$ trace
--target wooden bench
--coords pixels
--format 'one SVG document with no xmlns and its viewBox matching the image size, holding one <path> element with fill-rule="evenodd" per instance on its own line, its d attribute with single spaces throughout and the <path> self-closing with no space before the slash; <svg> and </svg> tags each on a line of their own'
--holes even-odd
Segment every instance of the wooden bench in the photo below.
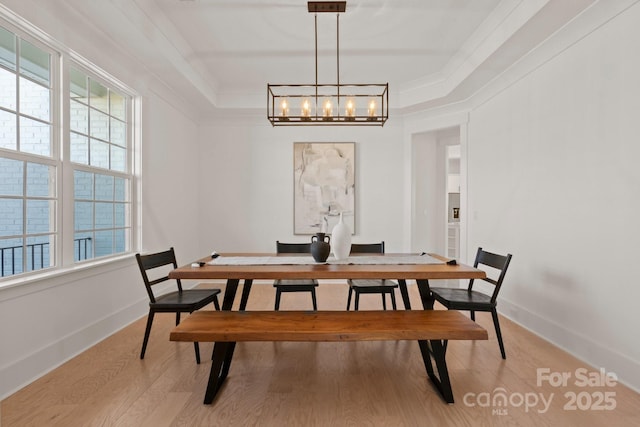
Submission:
<svg viewBox="0 0 640 427">
<path fill-rule="evenodd" d="M 215 342 L 209 380 L 203 403 L 210 404 L 225 380 L 229 370 L 236 342 L 249 341 L 314 341 L 417 340 L 428 375 L 448 404 L 454 402 L 445 359 L 446 343 L 450 340 L 488 340 L 487 331 L 460 312 L 448 310 L 410 311 L 322 311 L 312 312 L 290 311 L 197 311 L 182 321 L 170 334 L 170 341 L 205 342 Z M 431 361 L 433 357 L 435 370 Z"/>
</svg>

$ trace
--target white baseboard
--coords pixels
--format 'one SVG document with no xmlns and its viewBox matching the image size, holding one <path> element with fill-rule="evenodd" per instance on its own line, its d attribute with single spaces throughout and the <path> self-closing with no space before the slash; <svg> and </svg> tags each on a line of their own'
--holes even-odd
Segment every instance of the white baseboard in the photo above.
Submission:
<svg viewBox="0 0 640 427">
<path fill-rule="evenodd" d="M 143 299 L 111 315 L 61 338 L 55 342 L 40 349 L 11 364 L 0 367 L 0 400 L 4 399 L 54 369 L 148 313 L 148 299 Z"/>
<path fill-rule="evenodd" d="M 615 373 L 620 383 L 640 393 L 640 362 L 611 348 L 605 346 L 589 337 L 579 334 L 507 300 L 498 297 L 498 310 L 500 314 L 565 351 L 596 369 L 604 368 L 608 372 Z"/>
</svg>

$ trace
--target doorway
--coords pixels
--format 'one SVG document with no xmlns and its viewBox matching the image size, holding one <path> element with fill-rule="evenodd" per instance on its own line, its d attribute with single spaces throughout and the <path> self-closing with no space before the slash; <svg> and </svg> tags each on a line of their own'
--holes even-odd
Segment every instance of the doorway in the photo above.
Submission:
<svg viewBox="0 0 640 427">
<path fill-rule="evenodd" d="M 437 253 L 451 258 L 460 259 L 462 253 L 461 249 L 463 222 L 465 217 L 464 212 L 462 176 L 464 175 L 462 169 L 461 126 L 447 128 L 412 134 L 412 214 L 411 249 L 415 252 Z"/>
</svg>

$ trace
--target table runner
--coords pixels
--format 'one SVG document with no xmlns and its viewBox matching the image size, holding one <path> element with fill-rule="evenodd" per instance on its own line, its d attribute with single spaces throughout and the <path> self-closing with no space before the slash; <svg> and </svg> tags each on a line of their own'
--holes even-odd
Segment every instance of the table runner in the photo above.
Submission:
<svg viewBox="0 0 640 427">
<path fill-rule="evenodd" d="M 323 263 L 316 262 L 310 255 L 296 256 L 220 256 L 206 263 L 213 266 L 218 265 L 301 265 L 320 264 L 343 265 L 391 265 L 414 264 L 444 264 L 444 262 L 427 254 L 422 255 L 399 255 L 351 256 L 343 260 L 338 260 L 331 256 Z"/>
</svg>

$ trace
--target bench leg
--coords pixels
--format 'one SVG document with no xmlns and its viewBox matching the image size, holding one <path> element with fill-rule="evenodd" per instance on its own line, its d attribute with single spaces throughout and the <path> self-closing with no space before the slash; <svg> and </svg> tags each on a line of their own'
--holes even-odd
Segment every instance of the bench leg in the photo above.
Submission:
<svg viewBox="0 0 640 427">
<path fill-rule="evenodd" d="M 228 374 L 236 342 L 216 342 L 213 349 L 212 362 L 207 388 L 205 393 L 204 404 L 211 404 L 213 401 L 217 393 L 223 384 Z"/>
<path fill-rule="evenodd" d="M 427 341 L 422 340 L 418 341 L 427 373 L 445 401 L 448 403 L 454 403 L 454 400 L 445 359 L 446 341 L 434 340 Z M 437 376 L 433 368 L 431 361 L 432 356 L 436 364 Z"/>
<path fill-rule="evenodd" d="M 225 380 L 227 376 L 235 347 L 235 342 L 215 342 L 212 354 L 212 364 L 204 400 L 204 404 L 211 404 L 215 396 Z M 239 283 L 239 279 L 228 279 L 225 289 L 222 306 L 222 310 L 231 311 Z M 245 280 L 241 302 L 241 310 L 244 310 L 252 284 L 252 280 Z"/>
</svg>

